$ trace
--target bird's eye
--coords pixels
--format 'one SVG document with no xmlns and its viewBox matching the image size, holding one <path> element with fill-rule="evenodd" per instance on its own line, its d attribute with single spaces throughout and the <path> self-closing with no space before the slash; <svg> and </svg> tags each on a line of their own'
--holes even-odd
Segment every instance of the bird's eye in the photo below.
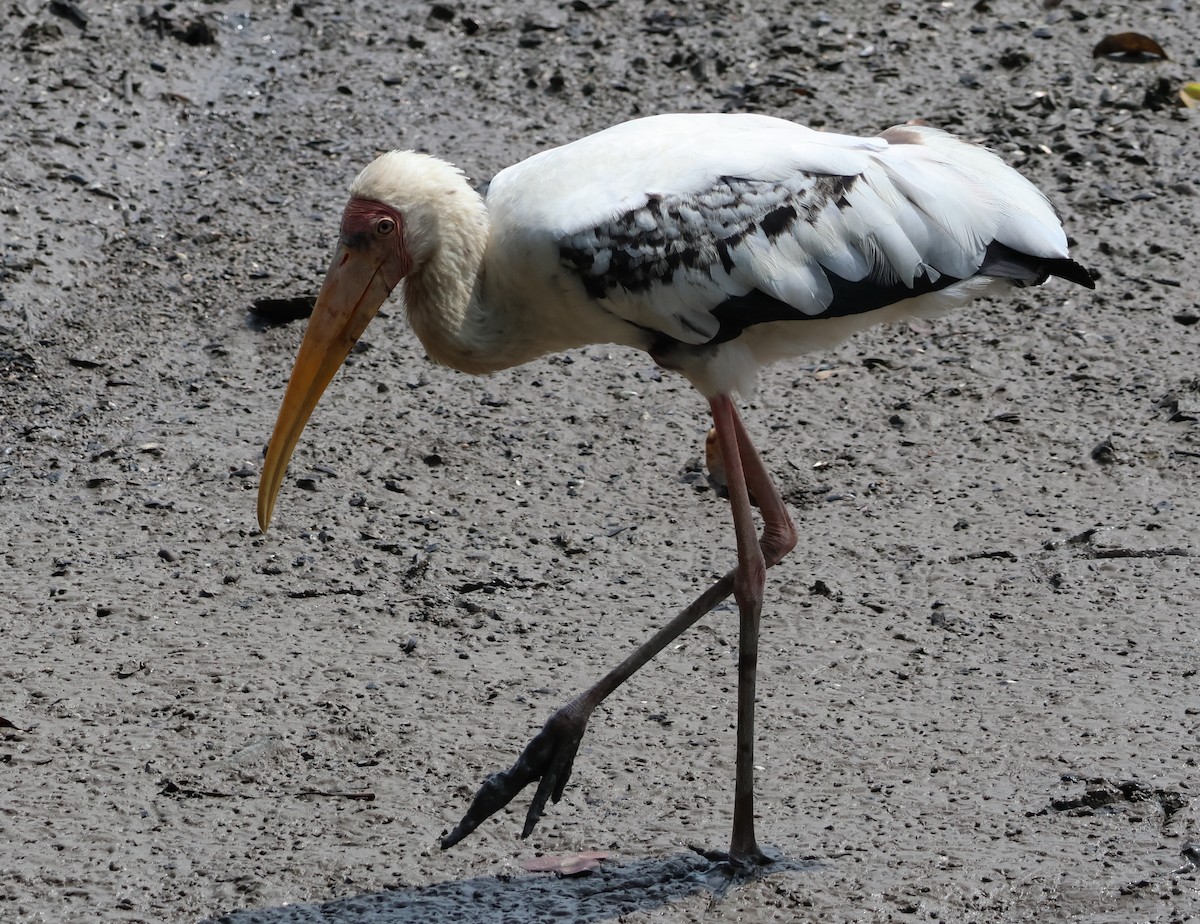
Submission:
<svg viewBox="0 0 1200 924">
<path fill-rule="evenodd" d="M 396 226 L 395 221 L 389 218 L 381 218 L 375 225 L 376 234 L 383 236 L 389 235 L 394 232 Z"/>
</svg>

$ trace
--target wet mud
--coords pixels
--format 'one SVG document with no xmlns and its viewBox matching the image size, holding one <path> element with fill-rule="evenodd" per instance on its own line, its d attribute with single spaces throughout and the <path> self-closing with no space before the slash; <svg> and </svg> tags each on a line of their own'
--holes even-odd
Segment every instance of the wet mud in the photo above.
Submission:
<svg viewBox="0 0 1200 924">
<path fill-rule="evenodd" d="M 25 3 L 0 13 L 0 486 L 0 918 L 7 922 L 374 921 L 1188 921 L 1199 917 L 1197 476 L 1200 464 L 1196 115 L 1177 96 L 1197 75 L 1200 12 L 1187 3 L 622 3 Z M 769 574 L 760 670 L 759 837 L 790 862 L 732 887 L 690 847 L 725 848 L 730 825 L 737 630 L 734 609 L 723 606 L 606 703 L 591 724 L 566 795 L 524 842 L 518 803 L 447 853 L 437 849 L 486 774 L 508 765 L 549 714 L 726 570 L 734 553 L 726 508 L 703 473 L 706 405 L 688 386 L 641 355 L 600 345 L 478 380 L 430 365 L 393 305 L 333 385 L 297 452 L 270 533 L 255 528 L 257 471 L 311 298 L 327 265 L 349 180 L 377 151 L 408 146 L 452 159 L 481 183 L 515 159 L 630 117 L 664 111 L 761 111 L 832 130 L 869 134 L 916 118 L 988 144 L 1043 188 L 1061 211 L 1077 258 L 1098 274 L 1095 293 L 1055 282 L 934 321 L 870 331 L 836 349 L 769 370 L 744 413 L 801 526 L 798 550 Z M 1154 35 L 1170 58 L 1123 61 L 1091 53 L 1103 36 L 1130 30 Z M 527 871 L 591 852 L 608 853 L 597 871 L 561 878 Z"/>
</svg>

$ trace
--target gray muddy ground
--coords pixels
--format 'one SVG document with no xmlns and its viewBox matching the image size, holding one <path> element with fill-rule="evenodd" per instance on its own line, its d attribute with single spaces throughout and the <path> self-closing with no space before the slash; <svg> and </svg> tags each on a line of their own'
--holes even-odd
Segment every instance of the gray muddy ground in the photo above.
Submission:
<svg viewBox="0 0 1200 924">
<path fill-rule="evenodd" d="M 1200 919 L 1200 727 L 1196 473 L 1200 468 L 1196 114 L 1176 104 L 1177 88 L 1200 77 L 1200 9 L 1180 2 L 1039 5 L 1011 0 L 837 4 L 804 2 L 170 3 L 10 0 L 0 13 L 0 498 L 5 537 L 0 602 L 0 921 L 387 921 L 1180 921 Z M 349 179 L 377 151 L 406 145 L 451 158 L 481 182 L 518 157 L 636 115 L 669 110 L 761 111 L 832 129 L 869 133 L 915 118 L 988 143 L 1043 187 L 1062 211 L 1078 258 L 1100 277 L 1094 294 L 1056 283 L 941 320 L 870 332 L 834 351 L 770 370 L 745 413 L 799 518 L 801 546 L 769 576 L 760 707 L 760 836 L 794 863 L 727 892 L 688 845 L 725 846 L 731 811 L 736 613 L 723 607 L 611 700 L 593 722 L 568 793 L 527 842 L 517 839 L 523 803 L 445 854 L 436 847 L 487 772 L 506 766 L 550 712 L 721 573 L 733 557 L 726 510 L 699 470 L 707 407 L 686 385 L 628 351 L 597 346 L 479 381 L 430 365 L 393 308 L 332 388 L 296 455 L 270 534 L 253 525 L 257 468 L 304 323 L 266 325 L 249 312 L 256 298 L 312 295 L 326 266 Z M 1156 36 L 1170 61 L 1093 60 L 1098 39 L 1130 28 Z M 523 871 L 527 861 L 595 850 L 611 854 L 598 874 L 565 880 Z"/>
</svg>

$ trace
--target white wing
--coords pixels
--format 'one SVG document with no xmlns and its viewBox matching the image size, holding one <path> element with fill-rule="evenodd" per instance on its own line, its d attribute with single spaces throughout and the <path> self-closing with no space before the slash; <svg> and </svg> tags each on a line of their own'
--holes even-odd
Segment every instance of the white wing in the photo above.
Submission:
<svg viewBox="0 0 1200 924">
<path fill-rule="evenodd" d="M 1068 259 L 1065 235 L 1051 206 L 1037 189 L 992 153 L 931 128 L 896 127 L 873 139 L 813 131 L 783 120 L 753 115 L 667 115 L 632 121 L 533 157 L 497 175 L 488 193 L 488 206 L 499 228 L 519 227 L 525 235 L 549 234 L 557 244 L 559 263 L 597 305 L 632 324 L 684 344 L 720 343 L 735 337 L 748 326 L 772 321 L 832 318 L 865 312 L 936 291 L 979 275 L 1007 277 L 1019 284 L 1043 281 L 1051 272 L 1090 286 L 1086 271 Z"/>
</svg>

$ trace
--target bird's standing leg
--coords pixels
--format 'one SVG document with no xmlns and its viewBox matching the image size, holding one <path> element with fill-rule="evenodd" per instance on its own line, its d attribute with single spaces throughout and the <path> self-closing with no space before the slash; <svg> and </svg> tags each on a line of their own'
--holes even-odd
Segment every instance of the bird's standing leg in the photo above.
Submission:
<svg viewBox="0 0 1200 924">
<path fill-rule="evenodd" d="M 719 395 L 709 400 L 724 465 L 737 545 L 738 561 L 733 593 L 739 608 L 738 691 L 733 829 L 729 856 L 737 862 L 760 862 L 765 858 L 757 843 L 754 824 L 754 721 L 759 633 L 766 569 L 780 560 L 796 544 L 796 529 L 729 396 Z M 758 502 L 764 521 L 762 539 L 757 538 L 750 500 L 751 491 Z"/>
<path fill-rule="evenodd" d="M 548 801 L 558 802 L 570 777 L 575 756 L 592 713 L 601 702 L 661 650 L 730 595 L 744 570 L 739 536 L 739 564 L 595 684 L 555 712 L 509 769 L 488 775 L 460 823 L 440 841 L 443 850 L 454 846 L 478 827 L 483 821 L 510 803 L 529 783 L 540 781 L 527 813 L 522 838 L 532 832 Z M 735 447 L 742 493 L 753 491 L 763 513 L 764 526 L 759 559 L 759 602 L 766 568 L 776 563 L 795 545 L 796 535 L 794 526 L 730 399 L 718 397 L 725 422 L 722 446 Z M 748 779 L 749 799 L 735 799 L 735 833 L 731 853 L 736 859 L 761 857 L 754 840 L 752 777 Z M 738 835 L 738 817 L 750 818 L 749 837 Z M 751 717 L 749 765 L 752 772 L 752 721 Z M 753 632 L 753 647 L 757 647 L 757 631 Z M 748 700 L 752 714 L 753 689 Z M 738 804 L 748 806 L 739 813 Z M 749 512 L 748 499 L 742 507 Z M 752 520 L 749 537 L 753 540 Z"/>
</svg>

